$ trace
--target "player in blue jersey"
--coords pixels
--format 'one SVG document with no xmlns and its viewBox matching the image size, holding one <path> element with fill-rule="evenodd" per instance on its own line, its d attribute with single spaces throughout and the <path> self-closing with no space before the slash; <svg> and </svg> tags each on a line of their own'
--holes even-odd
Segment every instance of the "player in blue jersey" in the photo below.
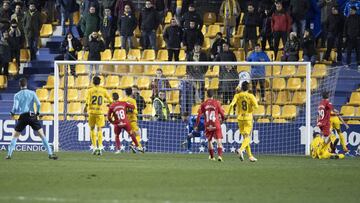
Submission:
<svg viewBox="0 0 360 203">
<path fill-rule="evenodd" d="M 40 137 L 45 148 L 47 149 L 49 158 L 50 159 L 56 160 L 58 157 L 53 153 L 51 148 L 45 135 L 40 122 L 37 118 L 39 114 L 40 108 L 40 102 L 35 92 L 27 89 L 27 80 L 23 77 L 19 82 L 20 88 L 21 90 L 15 94 L 14 99 L 14 104 L 11 113 L 12 117 L 15 115 L 20 115 L 18 120 L 17 120 L 15 128 L 12 137 L 11 144 L 9 145 L 8 152 L 6 159 L 11 159 L 13 151 L 15 150 L 16 143 L 18 138 L 23 130 L 29 125 L 34 131 L 35 135 Z M 35 112 L 34 108 L 34 103 L 38 109 Z"/>
<path fill-rule="evenodd" d="M 186 138 L 181 144 L 184 148 L 187 144 L 187 151 L 188 153 L 192 153 L 192 149 L 191 151 L 192 145 L 192 139 L 196 137 L 200 137 L 204 138 L 202 141 L 205 141 L 204 133 L 205 128 L 204 123 L 204 117 L 202 116 L 200 120 L 200 121 L 197 132 L 194 128 L 195 124 L 196 124 L 196 120 L 197 116 L 193 116 L 189 114 L 191 113 L 185 112 L 183 113 L 182 114 L 182 121 L 186 123 L 187 123 L 187 128 L 188 130 Z"/>
</svg>

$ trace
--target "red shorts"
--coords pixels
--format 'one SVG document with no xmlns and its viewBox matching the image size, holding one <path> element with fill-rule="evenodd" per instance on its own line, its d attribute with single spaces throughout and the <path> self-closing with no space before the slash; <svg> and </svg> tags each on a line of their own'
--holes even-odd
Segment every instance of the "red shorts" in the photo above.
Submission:
<svg viewBox="0 0 360 203">
<path fill-rule="evenodd" d="M 205 131 L 205 135 L 209 141 L 213 139 L 212 138 L 218 139 L 222 139 L 223 138 L 222 135 L 221 127 L 219 126 L 217 127 L 215 128 L 217 129 L 212 130 L 206 129 Z"/>
<path fill-rule="evenodd" d="M 317 126 L 319 127 L 321 131 L 323 136 L 328 137 L 330 134 L 330 125 L 320 125 L 322 126 Z"/>
<path fill-rule="evenodd" d="M 129 133 L 129 135 L 131 131 L 131 127 L 129 123 L 125 123 L 127 124 L 121 125 L 114 124 L 114 129 L 115 135 L 119 135 L 123 129 Z"/>
</svg>

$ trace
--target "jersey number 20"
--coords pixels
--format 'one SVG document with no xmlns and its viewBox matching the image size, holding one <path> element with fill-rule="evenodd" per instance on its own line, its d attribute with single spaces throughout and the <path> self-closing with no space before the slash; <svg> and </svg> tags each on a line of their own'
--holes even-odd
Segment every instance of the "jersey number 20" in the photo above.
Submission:
<svg viewBox="0 0 360 203">
<path fill-rule="evenodd" d="M 103 101 L 103 100 L 102 96 L 92 96 L 92 97 L 91 101 L 92 105 L 102 105 Z"/>
</svg>

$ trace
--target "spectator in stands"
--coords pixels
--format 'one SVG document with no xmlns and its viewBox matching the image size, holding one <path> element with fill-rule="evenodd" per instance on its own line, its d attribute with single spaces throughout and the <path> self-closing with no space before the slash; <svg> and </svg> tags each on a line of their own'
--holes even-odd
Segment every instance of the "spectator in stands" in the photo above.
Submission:
<svg viewBox="0 0 360 203">
<path fill-rule="evenodd" d="M 117 34 L 120 34 L 121 38 L 121 47 L 122 49 L 126 49 L 127 51 L 132 48 L 133 48 L 132 42 L 132 38 L 134 34 L 134 30 L 136 29 L 137 24 L 137 20 L 134 14 L 131 9 L 130 5 L 125 5 L 125 11 L 120 16 L 118 22 L 118 29 Z"/>
<path fill-rule="evenodd" d="M 16 20 L 18 24 L 18 28 L 19 28 L 21 32 L 24 32 L 23 24 L 24 12 L 22 10 L 22 6 L 19 4 L 15 6 L 15 8 L 14 12 L 11 16 L 11 20 L 15 19 Z"/>
<path fill-rule="evenodd" d="M 23 4 L 26 3 L 22 0 L 12 0 L 14 1 L 10 2 L 10 7 L 12 11 L 15 11 L 17 5 L 20 5 L 21 8 L 23 8 L 27 5 Z"/>
<path fill-rule="evenodd" d="M 186 56 L 187 58 L 191 56 L 193 52 L 195 44 L 197 44 L 202 45 L 204 41 L 204 36 L 200 30 L 198 29 L 196 29 L 196 23 L 193 21 L 190 22 L 190 26 L 189 28 L 184 30 L 183 40 L 183 44 L 186 54 Z"/>
<path fill-rule="evenodd" d="M 332 9 L 331 14 L 327 19 L 325 23 L 325 28 L 327 32 L 327 49 L 324 56 L 324 60 L 330 61 L 329 60 L 331 51 L 334 47 L 336 44 L 337 58 L 337 62 L 341 62 L 342 60 L 342 53 L 343 39 L 342 39 L 345 17 L 339 12 L 339 8 L 337 6 L 333 6 Z"/>
<path fill-rule="evenodd" d="M 360 65 L 360 50 L 359 46 L 360 26 L 360 17 L 357 13 L 357 8 L 354 6 L 350 8 L 350 15 L 346 18 L 345 22 L 344 31 L 344 35 L 346 39 L 347 48 L 346 61 L 347 65 L 351 65 L 351 54 L 353 49 L 355 49 L 356 55 L 357 64 Z"/>
<path fill-rule="evenodd" d="M 86 45 L 84 50 L 89 51 L 88 60 L 89 61 L 100 61 L 101 59 L 101 51 L 102 53 L 105 49 L 104 41 L 99 37 L 98 32 L 93 32 L 89 37 L 89 41 Z M 95 65 L 96 76 L 99 72 L 98 68 L 98 65 Z M 93 66 L 91 66 L 91 69 L 93 69 Z"/>
<path fill-rule="evenodd" d="M 82 48 L 81 42 L 70 32 L 68 32 L 66 36 L 61 45 L 61 51 L 64 55 L 64 60 L 74 61 L 77 60 L 77 52 L 79 52 Z M 76 76 L 75 65 L 70 65 L 71 75 Z"/>
<path fill-rule="evenodd" d="M 166 102 L 166 92 L 164 91 L 160 91 L 158 96 L 153 100 L 153 116 L 154 120 L 159 121 L 165 121 L 169 120 L 170 112 L 168 106 L 168 105 Z"/>
<path fill-rule="evenodd" d="M 119 17 L 123 15 L 125 10 L 125 6 L 128 5 L 129 5 L 133 14 L 135 14 L 136 8 L 133 2 L 131 1 L 133 0 L 117 0 L 115 6 L 115 10 L 114 15 L 115 17 Z"/>
<path fill-rule="evenodd" d="M 272 14 L 271 29 L 273 34 L 274 42 L 274 46 L 275 58 L 277 58 L 277 56 L 279 45 L 280 39 L 282 39 L 283 44 L 286 44 L 287 38 L 287 36 L 291 29 L 291 18 L 289 14 L 284 10 L 282 2 L 278 1 L 274 4 L 276 5 L 276 9 L 274 13 Z"/>
<path fill-rule="evenodd" d="M 271 15 L 270 10 L 266 8 L 260 15 L 262 20 L 261 30 L 260 32 L 261 46 L 263 51 L 266 50 L 266 43 L 268 43 L 270 47 L 270 50 L 273 50 L 273 39 L 271 29 Z"/>
<path fill-rule="evenodd" d="M 238 74 L 236 68 L 237 67 L 229 66 L 221 66 L 219 75 L 220 83 L 219 88 L 221 96 L 222 94 L 223 103 L 226 104 L 231 101 L 235 93 L 235 89 L 238 83 Z M 234 53 L 229 49 L 229 44 L 224 42 L 223 47 L 223 52 L 219 53 L 219 54 L 216 59 L 216 61 L 232 61 L 237 62 L 236 57 Z"/>
<path fill-rule="evenodd" d="M 2 8 L 0 8 L 0 19 L 5 19 L 9 21 L 11 17 L 12 12 L 10 8 L 10 4 L 9 1 L 4 1 L 2 5 Z"/>
<path fill-rule="evenodd" d="M 251 4 L 250 3 L 247 7 L 247 11 L 244 16 L 243 19 L 242 24 L 244 24 L 243 39 L 244 37 L 244 47 L 245 55 L 249 54 L 248 53 L 248 51 L 249 41 L 253 49 L 257 41 L 257 28 L 258 26 L 259 28 L 261 19 L 260 20 L 259 15 L 256 11 L 255 13 L 254 6 Z"/>
<path fill-rule="evenodd" d="M 11 50 L 11 59 L 16 59 L 17 66 L 20 67 L 20 50 L 22 47 L 24 41 L 24 37 L 23 34 L 19 28 L 18 25 L 17 21 L 14 19 L 12 20 L 11 21 L 11 26 L 9 32 L 9 42 Z"/>
<path fill-rule="evenodd" d="M 163 74 L 163 72 L 161 68 L 158 68 L 156 71 L 156 78 L 152 81 L 151 86 L 152 92 L 152 96 L 151 98 L 153 99 L 158 96 L 159 91 L 165 91 L 171 88 L 170 84 L 168 80 Z"/>
<path fill-rule="evenodd" d="M 195 29 L 197 29 L 201 30 L 203 25 L 203 20 L 200 15 L 196 10 L 194 4 L 190 4 L 188 8 L 188 12 L 185 13 L 182 17 L 180 23 L 183 29 L 192 29 L 190 25 L 191 22 L 194 22 L 195 24 Z"/>
<path fill-rule="evenodd" d="M 300 42 L 297 36 L 296 32 L 291 32 L 289 36 L 289 38 L 286 43 L 284 47 L 284 55 L 283 55 L 281 60 L 284 61 L 299 61 L 299 60 Z"/>
<path fill-rule="evenodd" d="M 10 49 L 9 38 L 9 34 L 7 30 L 6 30 L 1 33 L 0 47 L 0 74 L 8 76 L 8 67 L 9 63 L 11 60 L 11 52 L 9 51 Z"/>
<path fill-rule="evenodd" d="M 344 15 L 345 17 L 349 17 L 351 14 L 351 8 L 354 7 L 356 8 L 356 14 L 359 15 L 360 15 L 360 1 L 358 0 L 349 0 L 346 4 L 344 10 Z"/>
<path fill-rule="evenodd" d="M 240 14 L 241 12 L 240 7 L 237 1 L 235 0 L 224 0 L 221 5 L 219 13 L 222 18 L 224 19 L 224 23 L 227 42 L 230 43 L 230 38 L 231 40 L 233 30 L 236 25 L 236 19 Z"/>
<path fill-rule="evenodd" d="M 312 65 L 315 65 L 317 56 L 317 52 L 315 42 L 315 40 L 309 29 L 306 29 L 304 32 L 303 38 L 302 40 L 303 58 L 304 61 L 308 61 L 311 62 Z"/>
<path fill-rule="evenodd" d="M 98 32 L 100 29 L 100 19 L 97 13 L 95 12 L 97 11 L 95 6 L 90 6 L 89 12 L 88 14 L 84 16 L 83 25 L 83 30 L 85 40 L 84 43 L 85 45 L 87 41 L 86 41 L 89 37 L 91 33 L 96 32 Z"/>
<path fill-rule="evenodd" d="M 222 45 L 227 42 L 223 39 L 223 36 L 221 32 L 218 32 L 215 37 L 215 39 L 212 45 L 210 52 L 211 53 L 210 57 L 213 61 L 217 56 L 217 55 L 223 51 L 222 49 Z"/>
<path fill-rule="evenodd" d="M 87 14 L 91 13 L 91 7 L 94 7 L 95 8 L 94 13 L 95 11 L 96 15 L 99 15 L 99 11 L 100 7 L 98 0 L 83 0 L 81 7 L 80 6 L 82 16 L 84 16 L 84 18 Z"/>
<path fill-rule="evenodd" d="M 195 103 L 195 83 L 189 80 L 190 79 L 192 79 L 187 75 L 185 75 L 184 79 L 181 80 L 180 83 L 179 87 L 180 91 L 180 101 L 181 113 L 186 112 L 191 112 L 193 104 Z"/>
<path fill-rule="evenodd" d="M 161 25 L 164 21 L 164 16 L 165 18 L 166 13 L 169 9 L 170 6 L 169 2 L 170 4 L 169 0 L 152 0 L 152 4 L 153 4 L 158 14 Z"/>
<path fill-rule="evenodd" d="M 142 10 L 140 14 L 139 20 L 139 24 L 141 29 L 141 42 L 143 49 L 147 49 L 150 48 L 156 50 L 157 50 L 156 43 L 156 31 L 160 23 L 160 20 L 157 12 L 153 6 L 150 0 L 146 0 L 145 2 L 145 6 Z M 150 45 L 149 47 L 149 43 L 150 41 Z"/>
<path fill-rule="evenodd" d="M 66 24 L 65 24 L 68 19 L 69 21 L 69 27 L 70 31 L 72 26 L 73 26 L 73 13 L 75 9 L 76 5 L 76 1 L 74 0 L 58 0 L 58 4 L 60 8 L 61 16 L 62 36 L 63 35 L 65 35 L 66 31 Z"/>
<path fill-rule="evenodd" d="M 265 101 L 265 66 L 261 65 L 257 66 L 252 66 L 251 69 L 252 89 L 253 94 L 256 95 L 256 89 L 258 82 L 260 85 L 260 90 L 261 102 Z M 270 60 L 267 54 L 261 49 L 260 44 L 256 44 L 255 47 L 255 51 L 251 53 L 247 59 L 247 61 L 252 62 L 269 62 Z"/>
<path fill-rule="evenodd" d="M 102 0 L 100 5 L 101 9 L 100 12 L 103 13 L 105 9 L 106 8 L 110 8 L 111 12 L 113 16 L 118 16 L 115 14 L 115 10 L 116 0 Z"/>
<path fill-rule="evenodd" d="M 332 15 L 332 7 L 337 6 L 337 1 L 335 0 L 319 0 L 318 3 L 318 5 L 321 9 L 321 25 L 322 29 L 321 36 L 321 46 L 324 47 L 325 47 L 325 42 L 327 39 L 328 34 L 326 33 L 328 32 L 326 24 L 330 15 Z M 342 25 L 341 27 L 343 27 Z"/>
<path fill-rule="evenodd" d="M 108 49 L 114 50 L 115 48 L 115 35 L 117 23 L 115 18 L 116 17 L 112 16 L 111 9 L 109 8 L 105 8 L 104 11 L 104 16 L 101 22 L 100 28 L 103 39 L 104 37 L 105 44 L 105 48 Z"/>
<path fill-rule="evenodd" d="M 42 26 L 41 14 L 40 13 L 36 8 L 35 4 L 32 0 L 29 4 L 29 10 L 25 12 L 24 18 L 23 21 L 24 31 L 27 43 L 28 46 L 30 50 L 31 60 L 35 60 L 36 59 L 36 55 L 39 37 L 40 35 L 40 30 Z"/>
<path fill-rule="evenodd" d="M 143 110 L 146 108 L 146 104 L 144 98 L 140 95 L 138 86 L 137 85 L 133 85 L 132 88 L 132 95 L 133 97 L 136 101 L 138 114 L 141 115 L 142 115 Z M 142 120 L 142 118 L 143 117 L 139 116 L 138 120 Z"/>
<path fill-rule="evenodd" d="M 168 26 L 165 30 L 163 34 L 163 38 L 166 43 L 168 54 L 168 61 L 172 61 L 174 57 L 175 62 L 176 61 L 179 61 L 179 56 L 181 45 L 183 34 L 181 27 L 178 25 L 175 18 L 173 18 L 172 17 L 170 26 Z"/>
<path fill-rule="evenodd" d="M 306 23 L 306 16 L 310 7 L 310 5 L 309 0 L 290 0 L 289 11 L 290 9 L 290 16 L 291 14 L 293 24 L 292 25 L 292 31 L 297 33 L 298 36 L 302 36 L 304 34 Z"/>
</svg>

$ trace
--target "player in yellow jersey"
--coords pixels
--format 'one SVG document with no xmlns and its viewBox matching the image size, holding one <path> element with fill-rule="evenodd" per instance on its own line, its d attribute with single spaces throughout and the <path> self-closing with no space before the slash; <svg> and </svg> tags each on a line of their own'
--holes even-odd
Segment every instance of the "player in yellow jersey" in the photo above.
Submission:
<svg viewBox="0 0 360 203">
<path fill-rule="evenodd" d="M 253 123 L 253 116 L 252 114 L 254 110 L 258 108 L 258 103 L 254 95 L 248 92 L 249 87 L 249 83 L 245 80 L 241 85 L 241 91 L 235 95 L 230 105 L 228 114 L 230 114 L 236 104 L 238 126 L 239 124 L 240 133 L 243 137 L 243 141 L 241 147 L 236 151 L 239 155 L 240 160 L 243 161 L 244 159 L 243 151 L 246 150 L 250 161 L 255 162 L 258 160 L 251 154 L 250 142 L 251 134 Z"/>
<path fill-rule="evenodd" d="M 136 101 L 135 99 L 131 97 L 132 93 L 132 88 L 126 88 L 125 91 L 126 97 L 121 100 L 121 101 L 125 101 L 135 106 L 135 108 L 132 112 L 128 112 L 126 113 L 129 120 L 130 121 L 131 131 L 135 134 L 137 142 L 138 142 L 138 147 L 135 147 L 133 142 L 130 146 L 130 148 L 135 154 L 137 150 L 138 151 L 144 153 L 144 150 L 141 144 L 140 129 L 138 126 L 137 119 L 138 114 Z"/>
<path fill-rule="evenodd" d="M 342 118 L 343 117 L 333 114 L 331 114 L 330 121 L 330 131 L 331 133 L 334 128 L 335 130 L 339 136 L 340 143 L 344 152 L 345 153 L 349 152 L 349 151 L 346 145 L 345 138 L 341 131 L 341 124 L 344 124 L 347 130 L 349 127 L 346 123 Z"/>
<path fill-rule="evenodd" d="M 100 77 L 96 76 L 93 79 L 94 87 L 90 88 L 86 96 L 86 103 L 84 111 L 88 113 L 89 117 L 88 118 L 88 123 L 90 128 L 92 147 L 94 155 L 101 155 L 102 153 L 103 146 L 102 142 L 103 138 L 102 131 L 102 127 L 104 127 L 105 123 L 104 111 L 103 110 L 107 103 L 111 103 L 112 100 L 106 89 L 99 86 L 101 81 Z M 96 132 L 95 127 L 98 127 Z"/>
<path fill-rule="evenodd" d="M 313 135 L 313 139 L 311 143 L 311 154 L 312 158 L 317 159 L 342 159 L 345 157 L 344 154 L 338 154 L 332 153 L 330 148 L 329 148 L 324 151 L 321 150 L 323 150 L 324 140 L 321 135 L 320 133 L 316 132 Z"/>
</svg>

